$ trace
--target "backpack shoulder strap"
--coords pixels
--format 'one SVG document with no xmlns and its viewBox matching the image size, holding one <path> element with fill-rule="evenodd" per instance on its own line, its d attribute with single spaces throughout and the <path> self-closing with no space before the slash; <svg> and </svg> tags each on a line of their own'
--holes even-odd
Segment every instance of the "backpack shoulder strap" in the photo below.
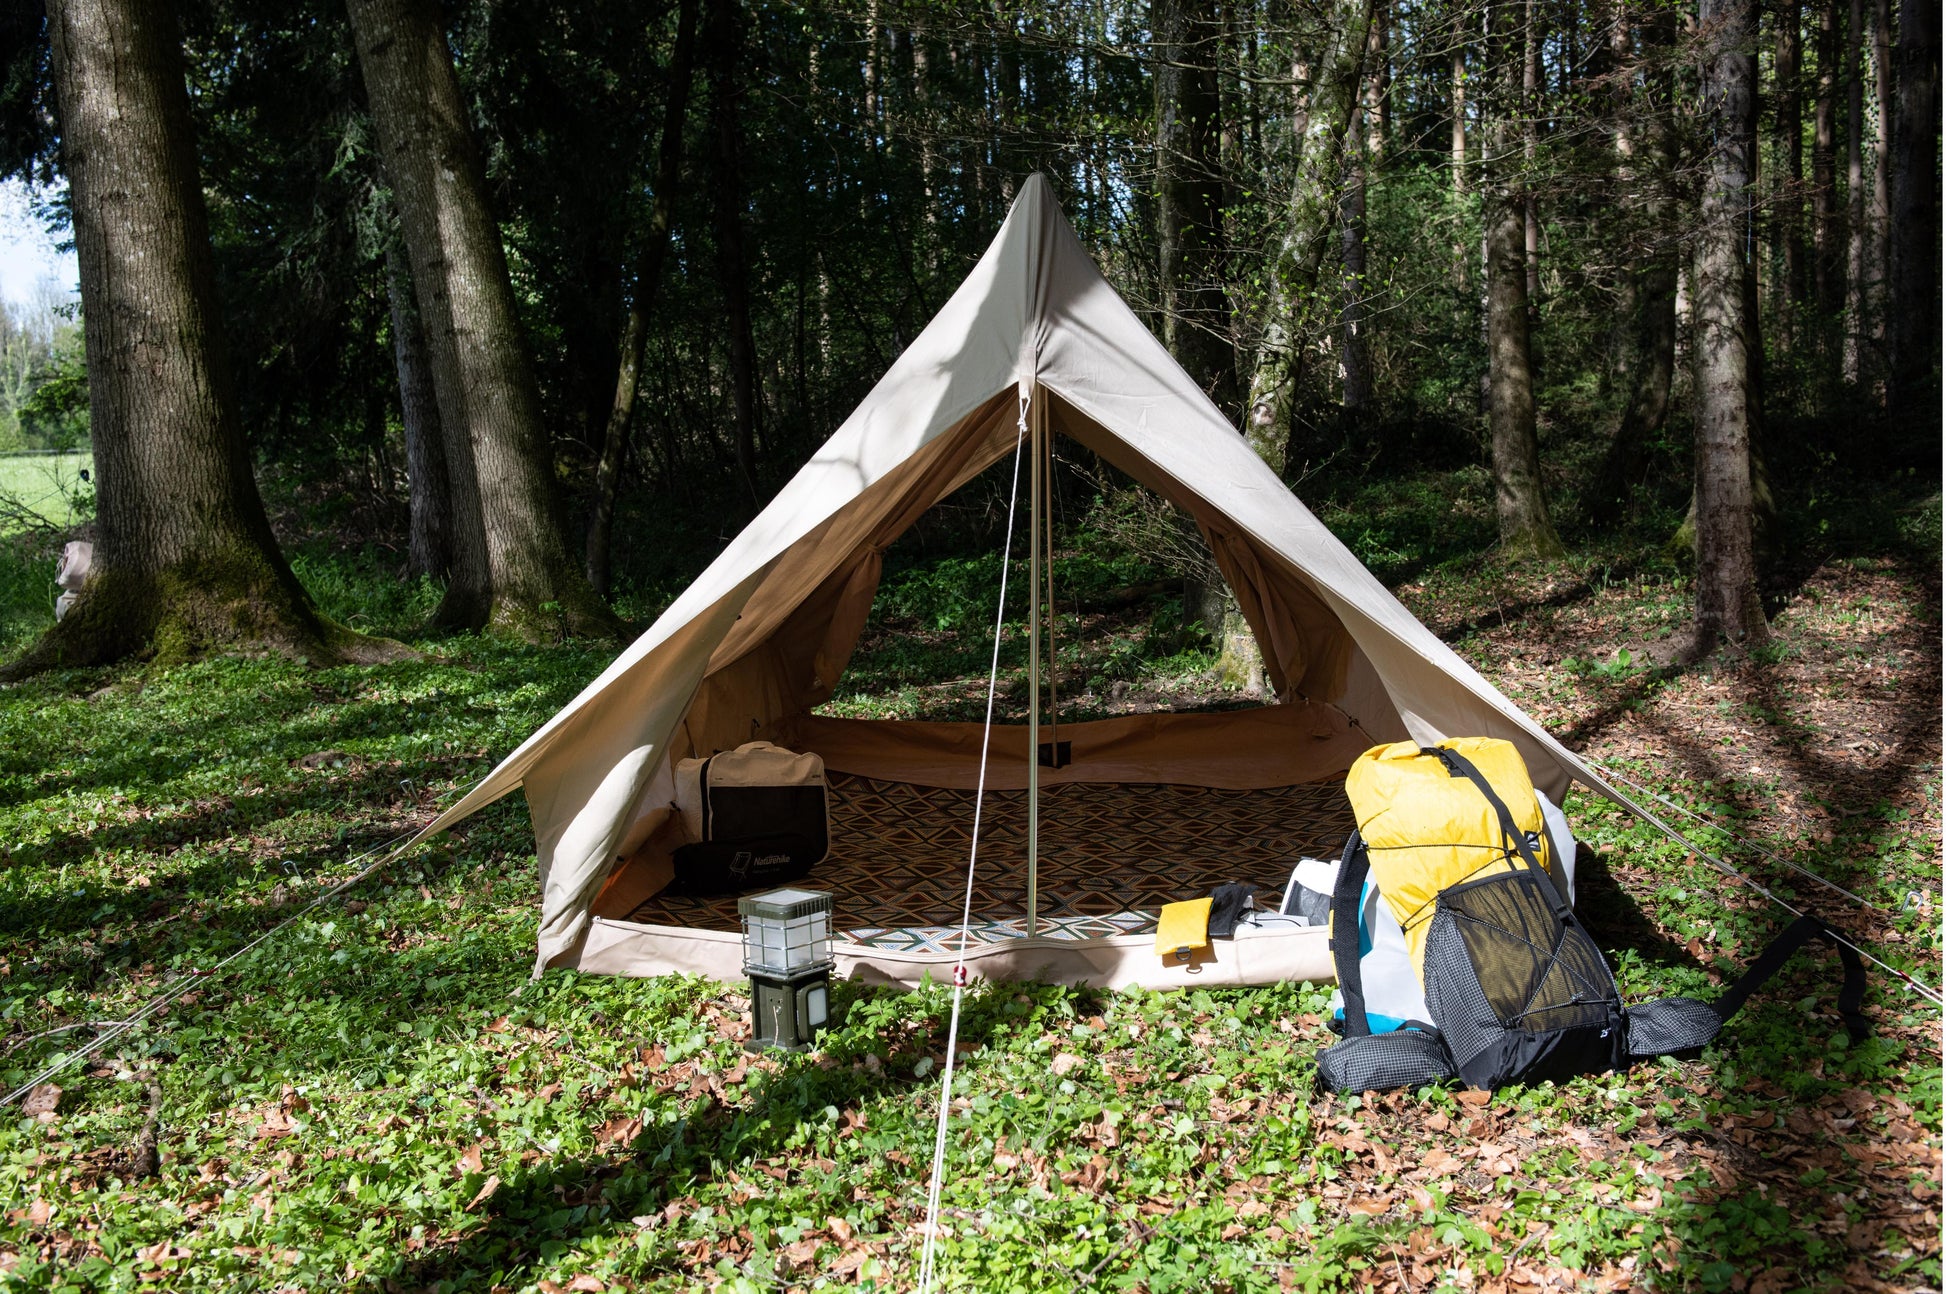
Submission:
<svg viewBox="0 0 1946 1294">
<path fill-rule="evenodd" d="M 1455 751 L 1442 747 L 1421 747 L 1421 753 L 1439 760 L 1448 769 L 1450 776 L 1467 778 L 1480 790 L 1496 813 L 1502 832 L 1513 844 L 1519 856 L 1539 880 L 1558 917 L 1565 921 L 1572 920 L 1572 911 L 1535 855 L 1514 819 L 1510 810 L 1488 780 L 1469 759 Z"/>
<path fill-rule="evenodd" d="M 1815 917 L 1801 915 L 1770 942 L 1740 978 L 1713 1004 L 1719 1016 L 1725 1021 L 1740 1008 L 1750 995 L 1773 977 L 1796 951 L 1812 940 L 1821 938 L 1830 943 L 1839 955 L 1844 971 L 1844 978 L 1838 997 L 1838 1009 L 1853 1042 L 1862 1041 L 1871 1035 L 1871 1025 L 1861 1011 L 1866 980 L 1864 966 L 1857 951 L 1829 925 Z"/>
<path fill-rule="evenodd" d="M 1350 1038 L 1368 1036 L 1370 1032 L 1362 986 L 1359 931 L 1361 899 L 1365 880 L 1369 870 L 1369 857 L 1360 834 L 1354 831 L 1347 840 L 1332 897 L 1330 946 L 1343 1000 L 1345 1037 Z"/>
<path fill-rule="evenodd" d="M 1800 917 L 1773 939 L 1744 973 L 1718 1000 L 1708 1003 L 1684 997 L 1671 997 L 1627 1008 L 1628 1053 L 1633 1060 L 1691 1051 L 1713 1041 L 1721 1027 L 1757 989 L 1773 978 L 1795 952 L 1813 939 L 1822 938 L 1832 943 L 1839 954 L 1846 974 L 1838 998 L 1838 1009 L 1854 1044 L 1870 1036 L 1871 1028 L 1861 1009 L 1865 983 L 1864 965 L 1857 952 L 1836 931 L 1815 917 Z"/>
</svg>

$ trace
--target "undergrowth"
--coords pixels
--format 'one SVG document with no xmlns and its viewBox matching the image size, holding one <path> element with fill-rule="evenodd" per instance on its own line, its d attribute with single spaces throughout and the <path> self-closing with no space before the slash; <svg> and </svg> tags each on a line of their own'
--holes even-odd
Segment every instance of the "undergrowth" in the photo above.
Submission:
<svg viewBox="0 0 1946 1294">
<path fill-rule="evenodd" d="M 835 1023 L 811 1055 L 750 1058 L 737 989 L 684 978 L 643 981 L 552 972 L 530 983 L 538 894 L 531 829 L 518 799 L 500 803 L 328 905 L 304 907 L 371 850 L 425 822 L 577 692 L 609 659 L 605 648 L 514 646 L 469 637 L 415 640 L 421 660 L 317 671 L 275 658 L 59 673 L 0 691 L 0 1073 L 7 1088 L 293 915 L 275 939 L 63 1076 L 53 1112 L 0 1121 L 0 1285 L 35 1290 L 558 1290 L 912 1286 L 949 992 L 837 986 Z M 1322 986 L 1111 994 L 1029 985 L 975 987 L 962 1028 L 940 1251 L 945 1288 L 964 1290 L 1914 1289 L 1939 1285 L 1939 1017 L 1879 973 L 1867 999 L 1878 1035 L 1853 1047 L 1835 1020 L 1832 963 L 1803 955 L 1697 1058 L 1489 1096 L 1438 1090 L 1334 1101 L 1315 1090 L 1315 1051 L 1331 1042 Z M 1642 546 L 1590 548 L 1545 577 L 1480 556 L 1478 519 L 1422 525 L 1430 478 L 1320 509 L 1426 618 L 1529 709 L 1630 776 L 1878 904 L 1855 928 L 1873 953 L 1930 981 L 1939 959 L 1938 710 L 1909 680 L 1937 674 L 1938 598 L 1906 556 L 1938 532 L 1937 492 L 1895 507 L 1886 543 L 1841 540 L 1779 598 L 1777 659 L 1689 670 L 1642 665 L 1632 647 L 1680 620 L 1686 577 Z M 1605 800 L 1579 792 L 1567 804 L 1585 844 L 1581 904 L 1631 998 L 1715 993 L 1782 923 L 1778 911 Z M 1060 647 L 1075 706 L 1235 703 L 1200 682 L 1210 656 L 1167 576 L 1139 561 L 1108 560 L 1070 533 L 1056 563 Z M 983 694 L 998 561 L 956 553 L 896 563 L 835 709 L 966 717 Z M 436 590 L 400 582 L 390 556 L 303 552 L 294 564 L 326 613 L 376 633 L 412 634 Z M 1799 905 L 1832 896 L 1707 827 L 1695 838 Z M 11 640 L 46 566 L 31 553 L 0 568 Z M 134 1163 L 152 1082 L 159 1090 L 157 1175 Z M 1019 616 L 1005 640 L 1006 704 L 1021 706 Z M 1882 757 L 1850 749 L 1862 731 L 1887 743 Z"/>
</svg>

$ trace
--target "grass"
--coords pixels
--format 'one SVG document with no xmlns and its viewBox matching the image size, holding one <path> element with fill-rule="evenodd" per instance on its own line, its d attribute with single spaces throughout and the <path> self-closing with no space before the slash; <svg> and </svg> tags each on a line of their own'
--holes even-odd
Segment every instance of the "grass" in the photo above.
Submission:
<svg viewBox="0 0 1946 1294">
<path fill-rule="evenodd" d="M 0 691 L 0 1074 L 7 1087 L 176 981 L 296 914 L 276 940 L 66 1076 L 52 1115 L 0 1119 L 0 1286 L 37 1290 L 451 1290 L 912 1288 L 949 995 L 837 986 L 837 1023 L 808 1056 L 750 1058 L 734 986 L 551 974 L 529 983 L 539 889 L 525 810 L 504 801 L 336 903 L 303 909 L 361 853 L 423 822 L 566 701 L 608 658 L 592 647 L 525 648 L 461 638 L 424 641 L 421 661 L 313 671 L 273 658 L 55 675 Z M 1907 1289 L 1939 1286 L 1939 1017 L 1881 974 L 1867 998 L 1878 1036 L 1853 1048 L 1835 1022 L 1833 963 L 1802 956 L 1698 1058 L 1491 1096 L 1434 1089 L 1366 1102 L 1317 1093 L 1312 1056 L 1329 1041 L 1324 986 L 1114 995 L 1030 985 L 975 987 L 962 1028 L 941 1256 L 946 1288 L 965 1290 Z M 1846 542 L 1777 594 L 1781 651 L 1768 660 L 1650 669 L 1619 657 L 1687 604 L 1681 573 L 1634 552 L 1588 550 L 1551 575 L 1506 568 L 1408 523 L 1420 482 L 1362 500 L 1372 544 L 1398 553 L 1403 596 L 1477 665 L 1579 747 L 1879 904 L 1859 912 L 1755 854 L 1729 855 L 1790 899 L 1840 916 L 1874 954 L 1932 981 L 1940 958 L 1938 629 L 1937 494 L 1887 502 L 1884 543 Z M 1583 864 L 1583 908 L 1631 998 L 1716 991 L 1782 922 L 1777 912 L 1604 801 L 1577 793 L 1567 806 L 1595 857 Z M 983 566 L 935 558 L 896 570 L 837 706 L 954 716 L 984 681 Z M 1065 625 L 1077 693 L 1101 708 L 1195 696 L 1203 658 L 1165 590 L 1119 605 L 1142 569 L 1108 569 Z M 409 633 L 436 590 L 397 583 L 384 558 L 304 553 L 295 565 L 329 613 L 382 633 Z M 160 1174 L 133 1171 L 151 1081 L 160 1086 Z"/>
<path fill-rule="evenodd" d="M 92 454 L 86 451 L 55 454 L 21 453 L 0 453 L 0 500 L 20 507 L 52 526 L 64 528 L 75 524 L 92 510 L 93 487 L 79 478 L 82 471 L 92 469 Z M 6 518 L 0 514 L 0 529 L 5 527 Z"/>
</svg>

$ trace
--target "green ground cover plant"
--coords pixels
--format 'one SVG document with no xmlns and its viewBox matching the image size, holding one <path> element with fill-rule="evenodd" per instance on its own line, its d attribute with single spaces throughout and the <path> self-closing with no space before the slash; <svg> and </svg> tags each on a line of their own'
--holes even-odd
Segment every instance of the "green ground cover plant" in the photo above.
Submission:
<svg viewBox="0 0 1946 1294">
<path fill-rule="evenodd" d="M 0 1286 L 29 1290 L 907 1290 L 913 1285 L 949 993 L 838 986 L 836 1024 L 808 1056 L 747 1056 L 742 994 L 711 982 L 530 974 L 538 896 L 531 829 L 516 797 L 326 905 L 306 908 L 369 851 L 425 822 L 603 668 L 607 649 L 415 638 L 420 660 L 325 671 L 274 658 L 56 674 L 0 691 L 0 1076 L 7 1087 L 294 913 L 277 939 L 59 1079 L 51 1110 L 0 1118 Z M 977 986 L 962 1027 L 940 1257 L 946 1288 L 961 1290 L 1906 1290 L 1939 1286 L 1940 1017 L 1883 973 L 1867 998 L 1877 1036 L 1854 1048 L 1836 1022 L 1834 962 L 1802 956 L 1698 1058 L 1528 1089 L 1329 1098 L 1314 1087 L 1329 987 L 1107 994 L 1030 985 Z M 1586 549 L 1550 573 L 1505 567 L 1409 527 L 1411 483 L 1362 498 L 1363 524 L 1390 529 L 1401 596 L 1446 639 L 1573 746 L 1714 822 L 1693 838 L 1788 899 L 1846 924 L 1875 955 L 1932 983 L 1940 957 L 1938 494 L 1886 498 L 1876 536 L 1811 553 L 1776 594 L 1780 651 L 1740 663 L 1641 664 L 1688 606 L 1683 573 L 1643 548 Z M 1580 904 L 1631 998 L 1716 991 L 1784 920 L 1769 903 L 1603 800 L 1577 792 L 1567 806 L 1587 847 Z M 998 570 L 960 555 L 896 570 L 835 708 L 960 717 L 982 689 L 989 642 L 978 591 Z M 1146 569 L 1103 567 L 1066 626 L 1078 707 L 1237 703 L 1206 685 L 1175 594 Z M 401 583 L 383 556 L 318 552 L 297 559 L 321 605 L 373 632 L 411 635 L 435 591 Z M 1735 842 L 1732 830 L 1853 891 L 1866 908 Z M 1073 572 L 1088 570 L 1085 537 L 1066 536 Z"/>
</svg>

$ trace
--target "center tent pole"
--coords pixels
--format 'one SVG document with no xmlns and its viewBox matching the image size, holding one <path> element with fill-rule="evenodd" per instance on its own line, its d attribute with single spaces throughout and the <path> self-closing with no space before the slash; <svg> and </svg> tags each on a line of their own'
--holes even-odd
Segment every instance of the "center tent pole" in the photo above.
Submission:
<svg viewBox="0 0 1946 1294">
<path fill-rule="evenodd" d="M 1030 398 L 1031 463 L 1029 537 L 1030 573 L 1029 647 L 1028 678 L 1030 696 L 1027 759 L 1028 782 L 1026 935 L 1031 938 L 1038 934 L 1038 855 L 1039 719 L 1040 685 L 1039 656 L 1041 577 L 1040 519 L 1042 476 L 1042 444 L 1045 433 L 1045 400 L 1037 384 Z"/>
<path fill-rule="evenodd" d="M 1045 495 L 1042 530 L 1046 555 L 1046 575 L 1045 582 L 1046 604 L 1049 719 L 1054 757 L 1049 766 L 1057 769 L 1063 765 L 1060 757 L 1058 681 L 1059 668 L 1056 635 L 1057 616 L 1052 565 L 1054 536 L 1053 498 L 1054 480 L 1054 465 L 1051 430 L 1043 438 L 1043 454 L 1045 469 L 1043 484 Z"/>
</svg>

